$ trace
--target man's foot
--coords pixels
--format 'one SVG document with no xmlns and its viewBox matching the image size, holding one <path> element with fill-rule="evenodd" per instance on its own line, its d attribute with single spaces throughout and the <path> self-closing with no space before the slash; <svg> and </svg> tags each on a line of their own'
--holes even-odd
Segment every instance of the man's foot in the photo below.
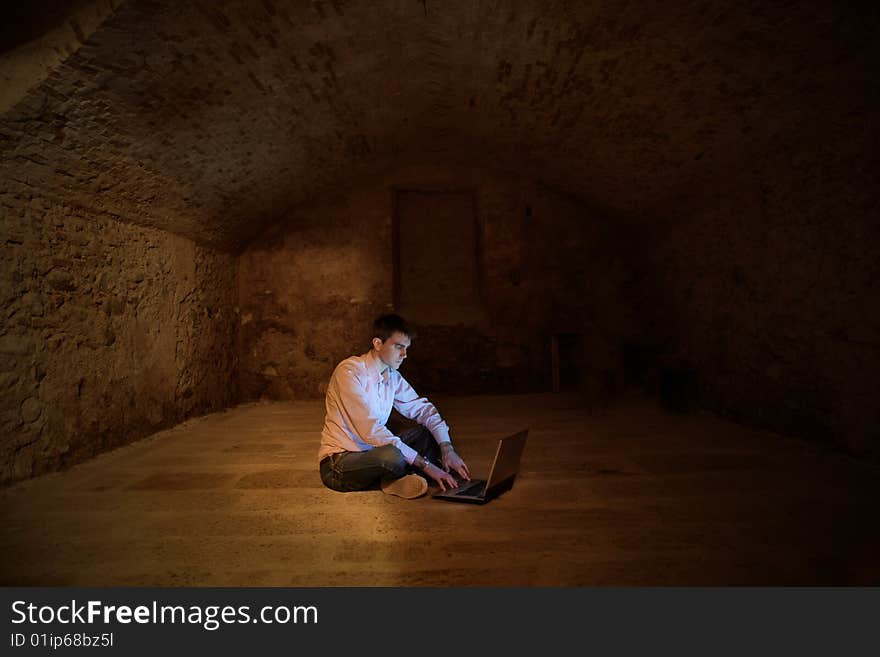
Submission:
<svg viewBox="0 0 880 657">
<path fill-rule="evenodd" d="M 419 476 L 414 474 L 409 474 L 402 477 L 394 479 L 386 479 L 381 482 L 381 489 L 385 494 L 394 495 L 407 499 L 411 499 L 419 497 L 425 494 L 429 488 L 426 480 Z"/>
</svg>

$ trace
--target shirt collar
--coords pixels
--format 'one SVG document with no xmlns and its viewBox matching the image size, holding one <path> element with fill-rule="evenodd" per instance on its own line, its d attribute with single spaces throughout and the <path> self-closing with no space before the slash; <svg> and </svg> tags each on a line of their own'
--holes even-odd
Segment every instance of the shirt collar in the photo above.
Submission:
<svg viewBox="0 0 880 657">
<path fill-rule="evenodd" d="M 381 384 L 389 382 L 391 368 L 386 368 L 381 374 L 376 371 L 375 366 L 375 358 L 372 352 L 368 352 L 363 355 L 364 367 L 375 376 L 377 383 Z"/>
</svg>

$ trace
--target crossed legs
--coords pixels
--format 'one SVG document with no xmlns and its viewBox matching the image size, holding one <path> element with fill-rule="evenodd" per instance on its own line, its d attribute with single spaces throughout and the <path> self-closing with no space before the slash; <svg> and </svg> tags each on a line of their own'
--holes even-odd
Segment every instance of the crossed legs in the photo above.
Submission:
<svg viewBox="0 0 880 657">
<path fill-rule="evenodd" d="M 385 445 L 362 452 L 342 452 L 333 455 L 321 462 L 320 472 L 323 483 L 329 488 L 342 492 L 363 490 L 384 480 L 397 479 L 409 473 L 423 474 L 420 471 L 407 464 L 400 450 L 392 445 Z M 399 436 L 404 443 L 411 447 L 421 455 L 435 463 L 439 463 L 440 449 L 429 430 L 423 426 L 416 426 L 401 432 Z"/>
</svg>

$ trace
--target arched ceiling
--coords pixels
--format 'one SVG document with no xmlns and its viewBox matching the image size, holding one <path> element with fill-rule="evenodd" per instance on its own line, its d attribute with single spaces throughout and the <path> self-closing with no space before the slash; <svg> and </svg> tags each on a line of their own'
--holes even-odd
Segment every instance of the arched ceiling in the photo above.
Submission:
<svg viewBox="0 0 880 657">
<path fill-rule="evenodd" d="M 620 216 L 665 217 L 693 190 L 773 149 L 780 140 L 819 139 L 831 118 L 877 139 L 870 126 L 879 104 L 874 68 L 878 58 L 877 11 L 868 3 L 670 0 L 666 1 L 514 2 L 467 0 L 378 0 L 374 1 L 210 0 L 104 0 L 91 4 L 106 15 L 90 34 L 74 31 L 80 44 L 0 114 L 0 169 L 6 194 L 34 193 L 174 232 L 220 248 L 236 250 L 285 209 L 361 172 L 408 162 L 480 162 L 525 173 Z"/>
</svg>

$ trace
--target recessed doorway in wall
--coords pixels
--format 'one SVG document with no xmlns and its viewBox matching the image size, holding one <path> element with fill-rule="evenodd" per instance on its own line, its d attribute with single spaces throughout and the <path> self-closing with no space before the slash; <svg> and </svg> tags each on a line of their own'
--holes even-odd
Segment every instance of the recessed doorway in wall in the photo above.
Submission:
<svg viewBox="0 0 880 657">
<path fill-rule="evenodd" d="M 396 189 L 395 195 L 394 230 L 394 266 L 395 307 L 412 322 L 425 325 L 443 325 L 474 324 L 482 318 L 483 310 L 480 295 L 480 248 L 473 190 L 410 190 Z"/>
</svg>

